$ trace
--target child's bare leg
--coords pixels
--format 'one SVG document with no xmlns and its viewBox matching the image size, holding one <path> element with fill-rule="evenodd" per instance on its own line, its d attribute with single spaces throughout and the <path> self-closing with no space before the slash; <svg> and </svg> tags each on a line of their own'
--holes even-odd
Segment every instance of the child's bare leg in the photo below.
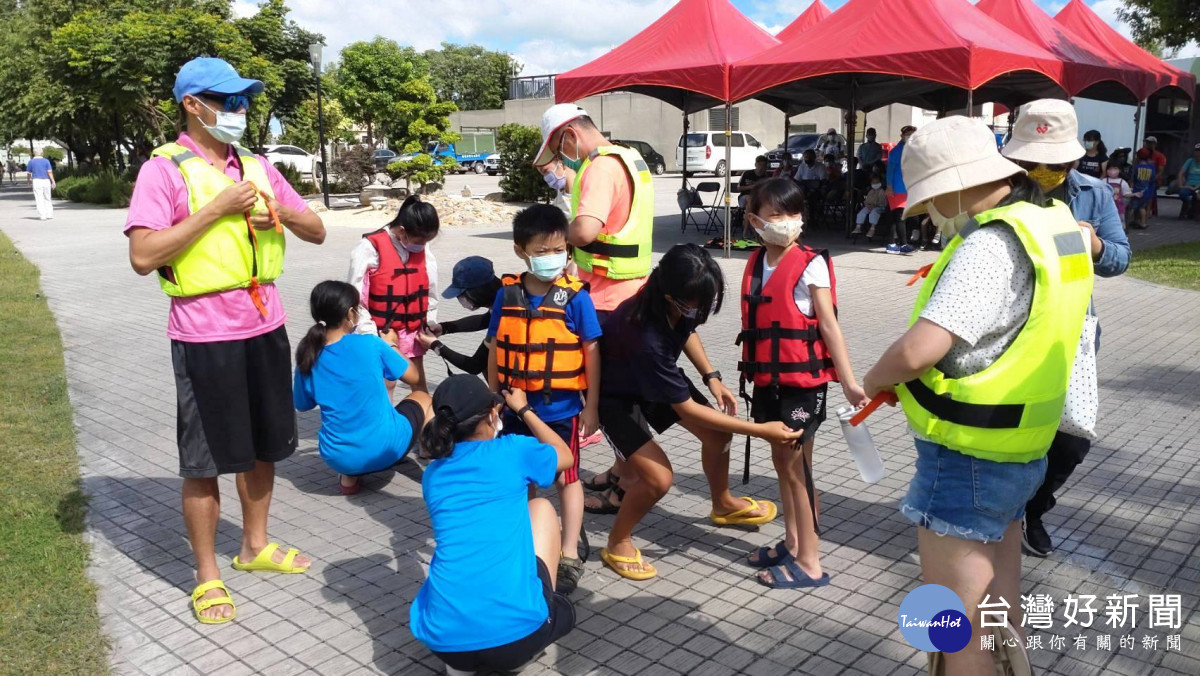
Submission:
<svg viewBox="0 0 1200 676">
<path fill-rule="evenodd" d="M 564 476 L 561 472 L 556 480 L 556 484 L 561 506 L 561 522 L 562 528 L 561 543 L 563 556 L 572 559 L 577 558 L 578 542 L 583 519 L 584 491 L 581 483 L 577 480 L 569 484 L 564 485 Z"/>
</svg>

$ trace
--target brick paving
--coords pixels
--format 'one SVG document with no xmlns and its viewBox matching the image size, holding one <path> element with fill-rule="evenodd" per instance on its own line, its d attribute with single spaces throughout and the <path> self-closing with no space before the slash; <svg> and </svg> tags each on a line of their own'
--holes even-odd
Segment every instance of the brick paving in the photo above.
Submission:
<svg viewBox="0 0 1200 676">
<path fill-rule="evenodd" d="M 317 414 L 300 415 L 301 447 L 292 459 L 278 464 L 271 537 L 315 557 L 308 575 L 264 576 L 233 571 L 228 562 L 238 549 L 240 514 L 232 480 L 225 477 L 217 556 L 240 610 L 237 622 L 214 627 L 197 625 L 190 612 L 191 558 L 180 513 L 174 426 L 175 402 L 165 325 L 167 302 L 151 279 L 138 278 L 128 267 L 122 211 L 59 203 L 54 222 L 38 222 L 28 192 L 0 192 L 0 227 L 42 271 L 42 285 L 63 334 L 84 488 L 91 497 L 87 536 L 93 547 L 92 566 L 115 673 L 438 674 L 442 665 L 407 631 L 408 608 L 434 549 L 415 464 L 367 478 L 363 493 L 346 499 L 316 453 Z M 914 528 L 895 511 L 912 472 L 915 453 L 898 410 L 873 415 L 870 424 L 889 473 L 875 486 L 861 483 L 834 421 L 818 435 L 815 469 L 823 507 L 823 566 L 834 574 L 830 587 L 808 592 L 764 590 L 742 560 L 748 550 L 780 540 L 782 521 L 752 531 L 710 526 L 697 444 L 680 430 L 661 437 L 678 474 L 675 487 L 637 530 L 638 543 L 659 568 L 660 577 L 644 585 L 622 580 L 593 559 L 575 597 L 579 626 L 525 674 L 923 674 L 925 657 L 906 643 L 895 626 L 899 601 L 920 582 Z M 1081 652 L 1056 609 L 1055 630 L 1035 632 L 1048 648 L 1032 653 L 1041 674 L 1200 674 L 1200 471 L 1200 418 L 1195 409 L 1200 396 L 1200 294 L 1120 278 L 1097 281 L 1095 296 L 1103 324 L 1101 438 L 1045 520 L 1060 549 L 1047 560 L 1025 559 L 1024 593 L 1097 595 L 1139 594 L 1136 649 L 1120 647 L 1120 631 L 1106 628 L 1102 610 Z M 835 248 L 842 319 L 859 378 L 902 329 L 916 292 L 902 283 L 934 254 L 890 256 L 817 233 L 812 239 Z M 293 243 L 281 286 L 293 341 L 308 327 L 307 294 L 318 280 L 343 276 L 349 251 L 362 229 L 332 228 L 324 247 Z M 434 245 L 445 284 L 456 258 L 473 253 L 492 257 L 501 271 L 518 267 L 502 223 L 494 227 L 446 231 Z M 717 368 L 734 375 L 737 307 L 733 302 L 700 332 Z M 677 214 L 673 215 L 675 179 L 662 179 L 658 189 L 657 253 L 680 239 Z M 1183 629 L 1148 629 L 1147 594 L 1180 594 Z M 766 446 L 755 443 L 752 481 L 737 492 L 776 500 L 777 490 Z M 1200 226 L 1163 221 L 1132 238 L 1135 246 L 1200 238 Z M 601 443 L 584 451 L 583 467 L 594 472 L 608 465 L 611 452 Z M 603 542 L 611 517 L 586 517 L 592 543 Z M 449 337 L 448 344 L 473 349 L 479 335 Z M 432 384 L 446 375 L 438 359 L 428 361 Z M 1181 650 L 1165 651 L 1166 634 L 1182 634 Z M 722 262 L 729 279 L 738 279 L 743 261 Z M 1096 649 L 1095 636 L 1114 633 L 1112 650 Z M 1158 650 L 1141 648 L 1142 634 L 1158 634 Z M 740 473 L 741 439 L 734 443 L 734 474 Z M 1054 633 L 1066 636 L 1065 648 L 1049 649 Z M 446 319 L 462 311 L 452 302 L 443 306 Z M 833 408 L 844 402 L 832 389 Z"/>
</svg>

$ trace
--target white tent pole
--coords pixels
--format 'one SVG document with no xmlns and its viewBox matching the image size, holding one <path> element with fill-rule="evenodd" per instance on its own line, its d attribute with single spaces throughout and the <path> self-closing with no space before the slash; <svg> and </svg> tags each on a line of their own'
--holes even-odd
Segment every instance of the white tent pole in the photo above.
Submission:
<svg viewBox="0 0 1200 676">
<path fill-rule="evenodd" d="M 690 196 L 687 192 L 687 168 L 688 146 L 688 116 L 687 95 L 685 91 L 683 101 L 682 132 L 681 140 L 683 160 L 681 173 L 682 179 L 681 189 L 684 194 L 684 199 L 683 204 L 690 204 Z M 687 206 L 681 207 L 681 232 L 686 232 L 687 216 Z"/>
<path fill-rule="evenodd" d="M 731 255 L 731 243 L 730 239 L 732 233 L 730 217 L 731 208 L 730 183 L 730 177 L 732 172 L 731 157 L 731 138 L 732 134 L 731 123 L 731 103 L 726 100 L 725 109 L 725 165 L 724 188 L 724 255 L 727 260 Z"/>
</svg>

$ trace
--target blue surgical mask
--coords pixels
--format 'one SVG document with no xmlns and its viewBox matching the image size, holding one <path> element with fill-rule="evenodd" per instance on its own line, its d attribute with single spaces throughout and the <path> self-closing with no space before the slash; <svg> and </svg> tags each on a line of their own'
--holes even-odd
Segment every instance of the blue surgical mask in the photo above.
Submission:
<svg viewBox="0 0 1200 676">
<path fill-rule="evenodd" d="M 561 192 L 565 190 L 567 186 L 567 181 L 565 176 L 560 176 L 552 171 L 545 173 L 544 178 L 545 182 L 553 189 L 559 192 Z"/>
<path fill-rule="evenodd" d="M 424 251 L 426 244 L 418 244 L 404 243 L 403 245 L 405 249 L 411 253 L 418 253 Z"/>
<path fill-rule="evenodd" d="M 531 273 L 541 281 L 548 282 L 555 280 L 562 274 L 567 262 L 567 253 L 565 252 L 543 255 L 545 256 L 530 256 L 528 266 Z"/>
<path fill-rule="evenodd" d="M 206 124 L 200 119 L 202 125 L 215 140 L 225 143 L 234 143 L 241 139 L 245 132 L 247 122 L 245 113 L 219 112 L 210 107 L 199 99 L 195 99 L 207 109 L 216 115 L 216 123 L 212 126 Z"/>
<path fill-rule="evenodd" d="M 699 308 L 690 308 L 671 298 L 671 301 L 680 313 L 682 317 L 690 319 L 696 319 L 698 316 Z"/>
</svg>

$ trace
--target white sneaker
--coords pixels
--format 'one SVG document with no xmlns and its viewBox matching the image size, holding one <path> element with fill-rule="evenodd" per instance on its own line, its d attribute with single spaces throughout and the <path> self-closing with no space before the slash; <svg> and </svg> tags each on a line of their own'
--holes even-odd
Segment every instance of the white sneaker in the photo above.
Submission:
<svg viewBox="0 0 1200 676">
<path fill-rule="evenodd" d="M 862 234 L 862 231 L 861 226 L 856 226 L 850 234 L 853 235 L 858 235 Z"/>
</svg>

